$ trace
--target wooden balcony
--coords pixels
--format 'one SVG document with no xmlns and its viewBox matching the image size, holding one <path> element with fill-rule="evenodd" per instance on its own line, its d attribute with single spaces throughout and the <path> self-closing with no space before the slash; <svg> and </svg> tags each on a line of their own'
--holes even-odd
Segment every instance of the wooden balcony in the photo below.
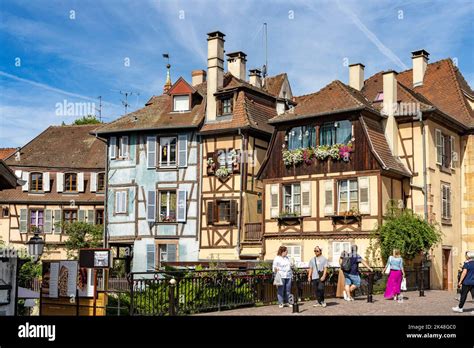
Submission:
<svg viewBox="0 0 474 348">
<path fill-rule="evenodd" d="M 263 233 L 262 227 L 262 223 L 246 223 L 245 226 L 245 241 L 259 241 L 262 239 Z"/>
</svg>

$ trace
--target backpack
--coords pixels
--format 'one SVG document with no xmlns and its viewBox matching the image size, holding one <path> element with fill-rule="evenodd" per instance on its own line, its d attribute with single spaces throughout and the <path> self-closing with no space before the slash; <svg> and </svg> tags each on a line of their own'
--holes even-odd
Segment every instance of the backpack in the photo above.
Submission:
<svg viewBox="0 0 474 348">
<path fill-rule="evenodd" d="M 344 272 L 349 272 L 351 269 L 351 258 L 349 257 L 344 257 L 342 262 L 341 267 Z"/>
</svg>

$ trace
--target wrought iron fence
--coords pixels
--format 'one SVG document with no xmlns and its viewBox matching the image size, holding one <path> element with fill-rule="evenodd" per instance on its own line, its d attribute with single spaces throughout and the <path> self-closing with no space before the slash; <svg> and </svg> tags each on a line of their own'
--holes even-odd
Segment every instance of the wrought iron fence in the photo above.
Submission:
<svg viewBox="0 0 474 348">
<path fill-rule="evenodd" d="M 268 269 L 216 269 L 212 270 L 191 270 L 131 273 L 129 278 L 130 292 L 130 315 L 182 315 L 242 307 L 275 303 L 277 290 L 273 283 L 273 273 Z M 366 296 L 370 302 L 373 294 L 381 293 L 385 290 L 386 278 L 382 268 L 375 268 L 373 272 L 361 268 L 361 285 L 358 289 L 356 295 Z M 293 301 L 314 300 L 314 292 L 308 279 L 306 269 L 299 269 L 293 273 L 292 288 L 292 295 L 297 298 Z M 325 284 L 325 297 L 330 298 L 336 295 L 339 268 L 330 268 L 328 279 Z M 420 290 L 420 269 L 406 269 L 407 290 Z M 424 289 L 430 289 L 429 268 L 424 269 Z"/>
</svg>

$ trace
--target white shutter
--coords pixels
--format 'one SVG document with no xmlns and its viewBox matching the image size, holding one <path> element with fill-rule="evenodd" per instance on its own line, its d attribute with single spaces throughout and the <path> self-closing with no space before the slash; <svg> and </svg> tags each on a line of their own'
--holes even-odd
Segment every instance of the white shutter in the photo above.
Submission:
<svg viewBox="0 0 474 348">
<path fill-rule="evenodd" d="M 120 156 L 124 158 L 128 158 L 129 156 L 129 137 L 127 136 L 123 136 L 121 139 L 121 144 L 120 142 L 121 147 Z"/>
<path fill-rule="evenodd" d="M 116 137 L 112 137 L 110 138 L 109 149 L 109 155 L 110 159 L 115 159 L 117 155 L 116 156 L 117 144 L 117 139 Z"/>
<path fill-rule="evenodd" d="M 15 170 L 15 175 L 18 179 L 22 179 L 22 170 Z"/>
<path fill-rule="evenodd" d="M 116 191 L 115 194 L 115 213 L 120 213 L 121 196 L 121 192 L 120 191 Z"/>
<path fill-rule="evenodd" d="M 332 180 L 326 180 L 324 183 L 324 215 L 326 216 L 330 216 L 334 215 L 334 192 L 333 194 L 334 186 L 334 180 L 330 179 Z"/>
<path fill-rule="evenodd" d="M 359 213 L 362 214 L 370 214 L 370 202 L 369 177 L 359 177 L 358 179 L 359 195 Z"/>
<path fill-rule="evenodd" d="M 185 190 L 178 190 L 177 193 L 177 221 L 180 222 L 185 222 L 186 220 L 186 215 L 187 195 L 187 191 Z"/>
<path fill-rule="evenodd" d="M 155 250 L 156 248 L 154 243 L 152 244 L 146 244 L 146 270 L 149 271 L 154 271 L 155 269 Z"/>
<path fill-rule="evenodd" d="M 52 221 L 53 211 L 49 209 L 48 209 L 44 211 L 44 232 L 47 233 L 51 233 L 52 231 Z"/>
<path fill-rule="evenodd" d="M 27 232 L 28 224 L 28 210 L 26 209 L 20 209 L 20 215 L 19 228 L 19 232 L 21 233 L 25 233 Z"/>
<path fill-rule="evenodd" d="M 90 191 L 92 192 L 96 192 L 97 190 L 97 176 L 98 174 L 94 172 L 91 172 L 90 175 Z"/>
<path fill-rule="evenodd" d="M 186 167 L 187 165 L 187 146 L 188 148 L 187 141 L 187 134 L 180 134 L 178 137 L 178 161 L 179 167 Z"/>
<path fill-rule="evenodd" d="M 81 209 L 81 210 L 78 211 L 78 221 L 81 222 L 85 222 L 86 218 L 86 211 Z"/>
<path fill-rule="evenodd" d="M 280 212 L 279 205 L 279 185 L 277 184 L 272 184 L 270 187 L 270 200 L 271 198 L 270 207 L 270 214 L 271 218 L 276 218 L 278 217 Z"/>
<path fill-rule="evenodd" d="M 89 224 L 93 224 L 95 223 L 94 218 L 94 212 L 95 214 L 94 210 L 87 210 L 87 223 Z"/>
<path fill-rule="evenodd" d="M 302 216 L 311 216 L 311 182 L 309 181 L 304 181 L 306 182 L 301 182 L 301 212 Z"/>
<path fill-rule="evenodd" d="M 121 212 L 123 213 L 127 213 L 127 191 L 122 191 L 121 198 L 121 208 L 122 208 Z"/>
<path fill-rule="evenodd" d="M 147 139 L 147 164 L 148 168 L 155 168 L 156 166 L 156 148 L 157 144 L 155 136 L 148 136 Z"/>
<path fill-rule="evenodd" d="M 450 165 L 451 169 L 454 169 L 455 149 L 454 151 L 455 140 L 454 136 L 450 136 L 450 140 L 451 158 Z M 457 161 L 457 158 L 456 159 Z"/>
<path fill-rule="evenodd" d="M 22 180 L 26 181 L 25 182 L 25 183 L 22 187 L 23 192 L 24 191 L 28 191 L 29 189 L 29 172 L 24 171 L 23 173 L 22 171 Z"/>
<path fill-rule="evenodd" d="M 44 174 L 43 172 L 43 191 L 46 192 L 50 192 L 50 174 L 49 172 L 45 172 Z"/>
<path fill-rule="evenodd" d="M 82 172 L 80 174 L 79 172 L 77 176 L 78 184 L 78 192 L 84 192 L 84 173 Z"/>
<path fill-rule="evenodd" d="M 56 173 L 56 184 L 57 192 L 63 192 L 64 186 L 64 173 L 58 173 L 60 172 Z"/>
<path fill-rule="evenodd" d="M 436 159 L 436 163 L 438 164 L 442 164 L 442 147 L 444 147 L 444 145 L 442 141 L 442 135 L 441 130 L 437 129 L 435 129 L 435 133 L 436 151 L 436 155 L 437 153 Z"/>
<path fill-rule="evenodd" d="M 148 191 L 147 198 L 147 220 L 150 222 L 155 222 L 156 220 L 156 192 L 154 191 Z"/>
</svg>

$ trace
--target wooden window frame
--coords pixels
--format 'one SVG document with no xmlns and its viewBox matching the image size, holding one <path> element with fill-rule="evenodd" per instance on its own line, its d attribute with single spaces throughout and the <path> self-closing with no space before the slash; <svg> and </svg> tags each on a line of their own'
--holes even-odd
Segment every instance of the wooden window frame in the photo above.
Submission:
<svg viewBox="0 0 474 348">
<path fill-rule="evenodd" d="M 169 223 L 174 224 L 178 222 L 177 220 L 178 198 L 177 190 L 175 189 L 162 189 L 158 190 L 158 205 L 156 206 L 158 218 L 158 222 L 161 223 Z M 162 200 L 161 202 L 161 197 L 164 192 L 168 193 L 167 194 L 167 206 L 166 204 L 167 211 L 167 215 L 169 218 L 170 214 L 170 210 L 171 194 L 174 193 L 175 195 L 175 205 L 176 203 L 175 211 L 175 215 L 174 220 L 164 221 L 162 220 L 161 213 L 161 206 Z"/>
<path fill-rule="evenodd" d="M 44 191 L 44 184 L 43 177 L 44 177 L 43 173 L 39 172 L 32 172 L 28 175 L 30 175 L 29 180 L 29 192 L 38 193 L 43 193 Z M 33 177 L 35 175 L 39 175 L 41 179 L 41 186 L 42 187 L 38 188 L 38 180 L 35 180 L 34 182 Z M 34 190 L 33 188 L 34 184 L 36 181 L 36 186 Z"/>
<path fill-rule="evenodd" d="M 350 195 L 351 191 L 355 191 L 357 194 L 357 200 L 356 198 L 357 205 L 357 209 L 359 209 L 359 187 L 358 178 L 349 178 L 345 179 L 340 179 L 336 181 L 337 195 L 337 215 L 346 214 L 350 211 L 351 200 Z M 348 186 L 347 187 L 347 200 L 346 204 L 347 204 L 346 210 L 342 211 L 341 208 L 341 201 L 340 197 L 341 193 L 340 187 L 342 182 L 345 182 L 343 181 L 347 181 Z M 351 180 L 352 181 L 356 182 L 357 186 L 355 190 L 351 190 L 350 185 Z"/>
<path fill-rule="evenodd" d="M 78 193 L 78 173 L 70 172 L 66 173 L 64 173 L 64 181 L 63 192 L 66 193 Z M 68 186 L 67 188 L 66 181 L 67 183 L 67 177 L 70 175 L 75 176 L 75 190 L 70 190 Z M 72 182 L 71 185 L 72 187 Z"/>
<path fill-rule="evenodd" d="M 215 201 L 215 224 L 231 224 L 231 204 L 230 199 L 220 199 Z M 221 210 L 220 205 L 223 204 L 223 203 L 227 205 L 228 205 L 228 211 L 227 220 L 221 220 L 220 217 Z"/>
<path fill-rule="evenodd" d="M 61 221 L 64 225 L 68 223 L 71 223 L 71 220 L 67 220 L 66 217 L 66 213 L 68 212 L 72 212 L 76 214 L 76 219 L 74 220 L 73 218 L 72 222 L 76 222 L 80 220 L 79 219 L 78 209 L 76 208 L 70 209 L 72 208 L 62 209 L 62 219 Z"/>
<path fill-rule="evenodd" d="M 96 209 L 98 208 L 94 209 L 94 224 L 97 225 L 103 225 L 105 222 L 105 209 L 103 208 Z M 102 224 L 98 224 L 97 222 L 98 220 L 98 213 L 99 211 L 102 212 Z"/>
<path fill-rule="evenodd" d="M 296 214 L 297 216 L 301 216 L 302 198 L 301 186 L 301 182 L 289 182 L 281 185 L 281 201 L 282 199 L 281 205 L 282 211 L 281 209 L 280 213 L 285 213 Z M 298 185 L 300 189 L 299 194 L 300 195 L 299 202 L 299 212 L 295 212 L 294 194 L 294 187 Z M 290 196 L 291 202 L 291 211 L 286 211 L 286 205 L 285 201 L 286 193 L 285 188 L 287 187 L 291 187 L 291 192 Z"/>
<path fill-rule="evenodd" d="M 159 167 L 162 168 L 174 168 L 178 166 L 178 138 L 175 134 L 171 136 L 165 136 L 159 137 L 159 142 L 158 146 L 159 150 Z M 168 144 L 166 145 L 168 153 L 168 159 L 165 165 L 164 162 L 163 164 L 162 157 L 163 139 L 169 139 Z M 175 141 L 175 145 L 174 143 L 175 151 L 175 160 L 173 164 L 170 160 L 169 161 L 171 150 L 171 143 L 174 138 Z"/>
<path fill-rule="evenodd" d="M 104 193 L 105 191 L 105 185 L 106 179 L 105 172 L 98 172 L 97 175 L 97 180 L 96 193 Z M 102 176 L 103 178 L 103 186 L 101 190 L 99 184 L 100 180 L 101 175 Z"/>
<path fill-rule="evenodd" d="M 234 107 L 233 109 L 234 103 L 234 96 L 232 95 L 224 95 L 226 96 L 221 96 L 218 100 L 218 108 L 217 117 L 222 117 L 231 116 L 233 113 Z M 230 102 L 230 112 L 228 112 L 224 113 L 224 101 L 226 101 L 229 100 Z"/>
<path fill-rule="evenodd" d="M 37 214 L 36 219 L 36 228 L 38 225 L 37 226 L 38 221 L 38 212 L 41 211 L 43 212 L 43 224 L 39 230 L 39 233 L 44 233 L 45 217 L 45 209 L 41 208 L 34 208 L 34 207 L 28 209 L 27 231 L 28 232 L 32 233 L 32 228 L 31 221 L 32 213 L 34 210 Z"/>
</svg>

